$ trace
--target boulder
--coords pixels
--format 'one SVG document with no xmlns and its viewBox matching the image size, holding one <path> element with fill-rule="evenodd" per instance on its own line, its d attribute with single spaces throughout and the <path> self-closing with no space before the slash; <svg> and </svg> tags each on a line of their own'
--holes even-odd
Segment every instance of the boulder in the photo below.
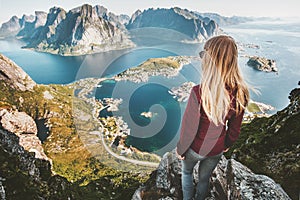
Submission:
<svg viewBox="0 0 300 200">
<path fill-rule="evenodd" d="M 35 85 L 36 87 L 36 83 L 30 78 L 26 72 L 24 72 L 21 68 L 8 58 L 0 54 L 0 81 L 4 80 L 3 81 L 10 86 L 15 89 L 22 90 L 20 91 L 32 90 Z"/>
<path fill-rule="evenodd" d="M 5 110 L 7 109 L 0 108 L 0 126 L 8 131 L 13 133 L 17 135 L 19 138 L 19 144 L 27 151 L 35 153 L 35 157 L 38 158 L 51 161 L 46 155 L 42 146 L 42 144 L 37 135 L 37 127 L 35 121 L 28 115 L 24 112 L 12 111 Z"/>
<path fill-rule="evenodd" d="M 289 200 L 290 198 L 281 187 L 270 178 L 264 175 L 254 174 L 250 169 L 233 159 L 226 159 L 223 155 L 220 161 L 213 173 L 210 180 L 210 191 L 207 196 L 206 200 L 213 199 L 259 199 L 263 200 L 268 199 L 274 199 Z M 150 179 L 146 182 L 145 186 L 139 188 L 135 193 L 132 199 L 160 199 L 177 200 L 182 199 L 181 182 L 181 162 L 176 156 L 175 149 L 172 152 L 166 153 L 163 157 L 159 166 L 156 171 L 153 172 Z M 198 166 L 196 166 L 194 172 L 195 183 L 197 181 L 197 170 Z"/>
<path fill-rule="evenodd" d="M 34 120 L 28 115 L 24 112 L 12 111 L 5 110 L 7 109 L 0 108 L 0 123 L 4 129 L 8 130 L 8 131 L 16 133 L 17 135 L 26 134 L 32 134 L 36 135 L 37 133 L 37 127 Z"/>
</svg>

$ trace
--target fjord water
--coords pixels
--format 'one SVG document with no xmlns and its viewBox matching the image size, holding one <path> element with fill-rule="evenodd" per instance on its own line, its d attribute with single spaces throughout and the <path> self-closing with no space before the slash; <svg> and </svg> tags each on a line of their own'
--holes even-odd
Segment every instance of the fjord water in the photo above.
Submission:
<svg viewBox="0 0 300 200">
<path fill-rule="evenodd" d="M 169 37 L 169 39 L 149 36 L 145 37 L 140 36 L 132 38 L 139 44 L 136 48 L 76 57 L 66 57 L 36 52 L 19 48 L 23 45 L 17 41 L 0 41 L 0 52 L 10 58 L 19 65 L 38 83 L 48 84 L 53 83 L 62 84 L 69 83 L 81 78 L 111 76 L 137 65 L 149 58 L 179 55 L 195 56 L 201 50 L 202 44 L 192 44 L 180 43 L 180 40 Z M 252 92 L 252 99 L 261 102 L 274 106 L 276 109 L 273 113 L 285 107 L 288 103 L 288 94 L 297 84 L 300 79 L 300 26 L 300 22 L 272 21 L 260 22 L 256 21 L 237 25 L 222 27 L 224 31 L 232 36 L 239 42 L 258 45 L 259 49 L 244 47 L 245 54 L 261 56 L 276 60 L 279 73 L 267 73 L 258 71 L 246 65 L 248 59 L 244 57 L 239 57 L 239 63 L 244 75 L 249 83 L 259 89 L 262 95 L 257 95 Z M 199 82 L 200 63 L 195 62 L 184 67 L 178 77 L 168 79 L 164 77 L 151 77 L 148 85 L 144 83 L 137 84 L 127 81 L 123 81 L 117 84 L 125 89 L 113 94 L 113 98 L 124 98 L 128 92 L 136 89 L 136 93 L 122 103 L 119 111 L 115 115 L 122 116 L 132 130 L 127 142 L 144 150 L 153 151 L 160 149 L 159 155 L 175 147 L 178 136 L 178 131 L 181 117 L 186 103 L 179 103 L 168 94 L 168 88 L 178 86 L 186 81 Z M 165 110 L 157 108 L 157 113 L 151 118 L 154 125 L 163 120 L 161 116 L 167 114 L 167 122 L 157 132 L 157 136 L 153 138 L 153 133 L 141 131 L 134 125 L 147 126 L 151 120 L 140 115 L 144 111 L 149 111 L 151 104 L 160 104 Z M 96 98 L 111 97 L 115 89 L 116 82 L 104 82 L 101 87 L 97 89 Z M 160 143 L 154 141 L 164 141 L 165 148 L 162 148 Z M 127 110 L 131 111 L 126 114 Z"/>
<path fill-rule="evenodd" d="M 259 49 L 244 48 L 249 56 L 257 55 L 276 60 L 277 66 L 279 71 L 278 74 L 274 73 L 266 73 L 257 71 L 251 68 L 246 65 L 248 58 L 240 58 L 240 66 L 244 73 L 243 73 L 250 84 L 258 88 L 261 93 L 260 95 L 252 94 L 252 98 L 256 101 L 262 102 L 274 106 L 276 110 L 280 110 L 289 104 L 288 96 L 291 90 L 295 88 L 300 80 L 300 20 L 276 20 L 269 21 L 255 21 L 242 24 L 225 27 L 223 29 L 225 32 L 232 36 L 238 41 L 247 44 L 255 44 L 259 45 Z"/>
</svg>

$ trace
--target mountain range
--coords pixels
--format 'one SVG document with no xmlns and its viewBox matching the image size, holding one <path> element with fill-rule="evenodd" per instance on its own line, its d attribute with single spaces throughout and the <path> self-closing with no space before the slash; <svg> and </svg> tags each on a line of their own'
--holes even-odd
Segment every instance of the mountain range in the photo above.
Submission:
<svg viewBox="0 0 300 200">
<path fill-rule="evenodd" d="M 4 38 L 11 37 L 16 37 L 25 41 L 27 45 L 23 48 L 31 48 L 38 51 L 46 52 L 63 55 L 80 55 L 133 47 L 137 45 L 130 39 L 132 30 L 139 28 L 154 27 L 176 31 L 187 36 L 189 41 L 198 42 L 202 42 L 212 36 L 217 35 L 220 31 L 218 24 L 213 20 L 208 17 L 204 17 L 194 12 L 176 7 L 168 9 L 150 9 L 142 11 L 138 10 L 130 17 L 126 15 L 115 15 L 102 6 L 93 6 L 85 4 L 67 11 L 59 7 L 54 7 L 50 9 L 48 13 L 39 11 L 35 12 L 35 16 L 29 16 L 25 15 L 21 18 L 14 16 L 7 22 L 2 24 L 0 31 L 0 37 Z"/>
<path fill-rule="evenodd" d="M 203 18 L 197 15 L 193 12 L 186 9 L 183 9 L 176 7 L 169 9 L 149 9 L 142 12 L 139 10 L 134 13 L 126 27 L 130 30 L 133 29 L 151 27 L 170 29 L 177 31 L 184 34 L 189 37 L 193 41 L 202 42 L 206 40 L 206 39 L 219 33 L 219 26 L 215 21 L 208 18 Z"/>
</svg>

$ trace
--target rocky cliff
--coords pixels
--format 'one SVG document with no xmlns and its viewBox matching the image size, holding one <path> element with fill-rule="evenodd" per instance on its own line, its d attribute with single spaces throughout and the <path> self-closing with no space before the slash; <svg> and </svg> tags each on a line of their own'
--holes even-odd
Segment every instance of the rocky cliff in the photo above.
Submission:
<svg viewBox="0 0 300 200">
<path fill-rule="evenodd" d="M 0 81 L 3 80 L 4 84 L 8 86 L 9 87 L 23 91 L 30 90 L 34 89 L 33 88 L 36 84 L 23 70 L 12 61 L 10 60 L 6 57 L 1 54 L 0 55 Z"/>
<path fill-rule="evenodd" d="M 97 4 L 94 8 L 99 17 L 100 17 L 108 21 L 112 24 L 118 28 L 123 29 L 121 30 L 126 30 L 125 24 L 127 24 L 129 22 L 130 18 L 128 15 L 117 15 L 113 13 L 108 11 L 105 7 L 98 5 Z"/>
<path fill-rule="evenodd" d="M 40 20 L 42 12 L 38 12 L 38 11 L 35 13 L 36 15 L 37 16 L 29 15 L 30 16 L 24 15 L 20 18 L 16 17 L 18 16 L 14 16 L 7 22 L 3 23 L 1 27 L 0 28 L 0 37 L 6 38 L 9 37 L 14 37 L 24 30 L 27 30 L 31 32 L 34 30 L 31 28 L 37 28 L 31 25 L 34 24 L 40 24 L 41 18 Z M 38 20 L 37 22 L 37 18 L 39 18 Z"/>
<path fill-rule="evenodd" d="M 36 10 L 34 20 L 30 21 L 26 21 L 16 36 L 19 38 L 26 39 L 24 40 L 30 39 L 34 39 L 36 38 L 36 34 L 38 34 L 38 31 L 46 24 L 47 16 L 47 12 L 37 11 Z"/>
<path fill-rule="evenodd" d="M 220 31 L 218 26 L 216 22 L 209 19 L 205 21 L 201 19 L 194 13 L 185 9 L 177 8 L 172 8 L 170 9 L 149 9 L 142 12 L 139 10 L 134 13 L 131 18 L 127 26 L 128 29 L 132 29 L 150 27 L 156 27 L 160 28 L 171 29 L 179 32 L 184 34 L 189 37 L 191 41 L 201 42 L 210 37 L 216 35 Z"/>
<path fill-rule="evenodd" d="M 253 170 L 254 172 L 264 174 L 273 178 L 276 182 L 280 183 L 285 190 L 293 199 L 297 199 L 300 191 L 299 184 L 300 186 L 300 139 L 300 87 L 292 90 L 289 97 L 290 103 L 287 107 L 268 118 L 256 118 L 251 123 L 243 125 L 239 139 L 227 156 L 231 156 L 244 164 Z"/>
<path fill-rule="evenodd" d="M 26 151 L 23 147 L 19 145 L 19 137 L 12 133 L 0 127 L 0 200 L 21 199 L 48 199 L 52 198 L 65 199 L 73 199 L 70 189 L 70 183 L 65 178 L 58 176 L 50 176 L 52 175 L 50 162 L 48 161 L 35 158 L 32 154 Z"/>
<path fill-rule="evenodd" d="M 210 191 L 206 199 L 236 199 L 234 200 L 243 199 L 256 199 L 258 200 L 273 199 L 290 200 L 289 196 L 284 192 L 282 188 L 267 176 L 254 174 L 253 172 L 243 165 L 233 159 L 228 160 L 223 156 L 213 173 L 213 174 L 210 180 Z M 182 199 L 181 184 L 181 162 L 176 156 L 175 149 L 173 151 L 164 155 L 158 169 L 154 171 L 151 177 L 144 186 L 140 187 L 135 193 L 132 199 L 137 200 L 143 199 L 148 200 L 153 199 L 159 199 L 178 200 Z M 197 182 L 197 166 L 195 166 L 194 176 L 195 178 L 195 182 Z"/>
<path fill-rule="evenodd" d="M 135 45 L 130 39 L 124 24 L 129 21 L 129 16 L 123 15 L 119 16 L 107 11 L 107 9 L 101 6 L 97 6 L 93 7 L 86 4 L 66 12 L 63 8 L 56 7 L 50 8 L 49 13 L 41 12 L 35 12 L 35 16 L 24 16 L 20 19 L 14 15 L 8 22 L 2 24 L 0 31 L 0 37 L 15 37 L 23 39 L 28 43 L 24 48 L 32 48 L 39 51 L 63 55 L 78 55 L 94 53 L 112 50 L 134 47 Z"/>
<path fill-rule="evenodd" d="M 41 141 L 40 140 L 37 135 L 37 127 L 35 121 L 28 115 L 24 112 L 19 112 L 16 110 L 9 110 L 2 108 L 0 108 L 0 127 L 1 127 L 6 130 L 15 134 L 19 137 L 19 144 L 26 150 L 30 152 L 34 153 L 35 158 L 43 159 L 44 160 L 49 160 L 51 163 L 51 159 L 48 158 L 44 152 Z"/>
</svg>

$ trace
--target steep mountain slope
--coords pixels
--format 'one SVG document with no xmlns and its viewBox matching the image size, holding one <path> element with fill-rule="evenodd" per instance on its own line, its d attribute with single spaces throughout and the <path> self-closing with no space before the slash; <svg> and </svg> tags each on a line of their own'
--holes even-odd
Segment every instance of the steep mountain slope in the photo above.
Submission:
<svg viewBox="0 0 300 200">
<path fill-rule="evenodd" d="M 26 39 L 31 39 L 35 38 L 35 36 L 40 29 L 46 24 L 47 17 L 47 13 L 45 12 L 40 11 L 36 11 L 35 14 L 34 20 L 32 21 L 25 21 L 24 25 L 21 29 L 16 36 L 19 38 Z"/>
<path fill-rule="evenodd" d="M 67 12 L 64 9 L 55 7 L 50 9 L 45 26 L 31 39 L 26 47 L 29 48 L 33 48 L 39 51 L 43 51 L 63 55 L 74 55 L 85 54 L 124 48 L 133 47 L 134 45 L 129 39 L 126 33 L 108 21 L 98 15 L 96 11 L 98 9 L 86 4 L 80 7 L 75 8 Z"/>
<path fill-rule="evenodd" d="M 209 21 L 205 21 L 199 18 L 195 13 L 179 8 L 172 8 L 170 9 L 149 9 L 142 12 L 139 10 L 134 13 L 131 18 L 127 26 L 128 30 L 132 29 L 150 27 L 156 27 L 160 28 L 171 29 L 179 32 L 184 34 L 189 37 L 191 41 L 201 42 L 210 37 L 215 35 L 219 33 L 219 28 L 216 22 L 207 18 Z"/>
<path fill-rule="evenodd" d="M 86 4 L 66 12 L 63 8 L 55 7 L 51 8 L 48 13 L 37 11 L 35 12 L 35 16 L 28 16 L 24 15 L 20 20 L 17 16 L 12 17 L 8 22 L 2 24 L 0 31 L 0 37 L 4 38 L 13 37 L 24 40 L 28 43 L 24 48 L 31 48 L 40 51 L 64 55 L 78 55 L 94 53 L 112 50 L 134 47 L 135 45 L 130 39 L 124 24 L 129 21 L 129 16 L 125 15 L 115 15 L 102 6 L 98 5 L 94 7 Z"/>
<path fill-rule="evenodd" d="M 4 81 L 2 82 L 7 86 L 5 87 L 9 87 L 23 91 L 28 90 L 32 90 L 33 88 L 36 84 L 23 70 L 12 61 L 10 60 L 6 57 L 0 54 L 0 81 Z"/>
<path fill-rule="evenodd" d="M 293 199 L 297 199 L 299 194 L 300 176 L 300 115 L 300 88 L 292 90 L 289 97 L 290 103 L 287 107 L 268 118 L 256 118 L 249 124 L 245 124 L 242 128 L 240 137 L 236 144 L 232 147 L 233 151 L 229 152 L 230 155 L 247 166 L 255 172 L 265 174 L 269 176 L 281 184 L 286 191 Z"/>
<path fill-rule="evenodd" d="M 95 9 L 98 16 L 103 18 L 104 19 L 108 21 L 112 24 L 118 28 L 123 29 L 121 30 L 126 30 L 125 24 L 130 20 L 130 17 L 127 15 L 116 15 L 113 13 L 108 11 L 105 7 L 98 5 L 97 5 L 93 8 Z"/>
</svg>

